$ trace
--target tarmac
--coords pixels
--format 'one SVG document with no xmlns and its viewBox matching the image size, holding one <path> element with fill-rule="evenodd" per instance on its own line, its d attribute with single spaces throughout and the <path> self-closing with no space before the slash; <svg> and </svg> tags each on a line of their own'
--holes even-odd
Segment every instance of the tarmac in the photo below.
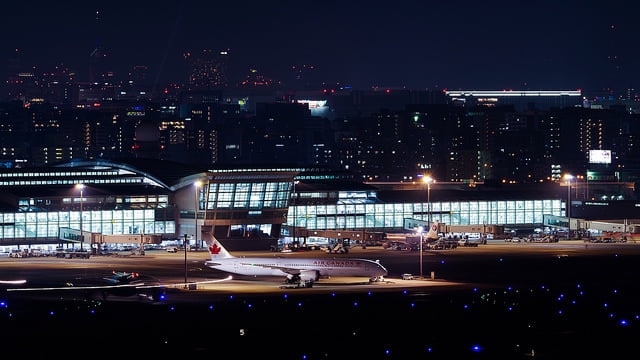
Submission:
<svg viewBox="0 0 640 360">
<path fill-rule="evenodd" d="M 640 324 L 637 317 L 640 297 L 636 278 L 640 248 L 639 244 L 589 244 L 578 240 L 555 243 L 491 243 L 476 247 L 423 252 L 425 279 L 401 280 L 402 273 L 419 274 L 419 253 L 376 248 L 353 248 L 347 256 L 380 259 L 390 272 L 385 281 L 372 283 L 360 278 L 323 278 L 311 288 L 281 289 L 282 279 L 225 278 L 229 275 L 201 266 L 208 253 L 187 253 L 188 281 L 184 289 L 184 253 L 149 252 L 143 257 L 97 257 L 89 259 L 0 259 L 0 279 L 12 276 L 63 278 L 77 273 L 100 274 L 113 268 L 138 270 L 159 277 L 163 283 L 174 283 L 165 301 L 155 303 L 111 299 L 9 298 L 0 309 L 0 325 L 3 329 L 3 354 L 9 357 L 49 358 L 56 354 L 72 359 L 98 354 L 121 359 L 137 359 L 155 357 L 201 358 L 216 354 L 237 359 L 273 358 L 284 359 L 562 359 L 627 358 L 636 356 Z M 329 257 L 336 256 L 317 252 L 277 254 L 265 252 L 238 252 L 236 256 L 280 256 Z M 193 290 L 187 286 L 196 281 Z"/>
</svg>

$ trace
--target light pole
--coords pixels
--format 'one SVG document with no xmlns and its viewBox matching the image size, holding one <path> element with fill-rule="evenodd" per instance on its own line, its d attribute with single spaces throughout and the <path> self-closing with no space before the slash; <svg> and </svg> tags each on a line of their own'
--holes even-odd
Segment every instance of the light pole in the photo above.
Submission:
<svg viewBox="0 0 640 360">
<path fill-rule="evenodd" d="M 195 219 L 195 229 L 194 233 L 195 239 L 195 245 L 197 249 L 198 247 L 198 221 L 199 199 L 199 190 L 202 185 L 202 181 L 197 181 L 194 183 L 195 191 L 195 195 L 194 199 L 195 201 L 194 205 L 195 205 L 194 209 Z"/>
<path fill-rule="evenodd" d="M 195 231 L 194 229 L 195 244 L 197 247 L 197 236 L 198 228 L 197 230 L 198 220 L 198 200 L 199 188 L 203 183 L 200 181 L 196 181 L 194 184 L 195 191 L 194 189 L 195 196 L 194 194 L 194 217 Z M 183 246 L 184 256 L 184 288 L 187 289 L 188 287 L 188 275 L 187 256 L 188 234 L 184 233 L 184 242 Z"/>
<path fill-rule="evenodd" d="M 428 229 L 428 225 L 426 228 L 422 226 L 418 226 L 418 230 L 420 234 L 420 242 L 419 246 L 420 260 L 420 279 L 422 279 L 423 273 L 423 257 L 422 259 L 423 253 L 423 249 L 424 233 L 425 229 Z"/>
<path fill-rule="evenodd" d="M 83 241 L 84 243 L 83 230 L 83 192 L 85 185 L 83 184 L 76 184 L 75 186 L 80 192 L 80 249 L 82 252 L 83 248 Z"/>
<path fill-rule="evenodd" d="M 570 239 L 571 235 L 571 199 L 571 179 L 573 179 L 573 175 L 567 174 L 564 176 L 567 182 L 568 195 L 567 202 L 567 210 L 568 224 L 568 228 L 567 239 Z"/>
<path fill-rule="evenodd" d="M 431 213 L 430 190 L 430 186 L 433 179 L 429 176 L 423 176 L 423 180 L 427 185 L 427 206 L 428 204 L 427 211 L 427 230 L 431 225 Z M 420 252 L 420 278 L 424 277 L 423 276 L 423 238 L 421 233 L 419 252 Z"/>
<path fill-rule="evenodd" d="M 297 199 L 296 186 L 299 181 L 294 181 L 293 184 L 293 206 L 294 210 L 293 223 L 293 244 L 291 244 L 295 247 L 297 246 L 296 237 L 296 228 L 297 224 L 296 223 L 297 216 L 296 197 Z"/>
<path fill-rule="evenodd" d="M 586 186 L 585 193 L 585 200 L 590 200 L 589 195 L 589 190 L 588 186 L 589 176 L 587 171 L 587 175 L 585 177 L 585 188 Z"/>
<path fill-rule="evenodd" d="M 188 281 L 187 274 L 187 250 L 186 248 L 187 244 L 188 234 L 185 233 L 184 236 L 184 240 L 183 244 L 184 250 L 183 248 L 184 254 L 184 288 L 186 289 L 188 288 L 187 279 Z"/>
</svg>

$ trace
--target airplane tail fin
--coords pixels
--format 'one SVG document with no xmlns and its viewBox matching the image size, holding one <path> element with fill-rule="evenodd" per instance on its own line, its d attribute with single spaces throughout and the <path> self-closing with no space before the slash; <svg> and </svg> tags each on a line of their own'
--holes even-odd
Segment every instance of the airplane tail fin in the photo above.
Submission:
<svg viewBox="0 0 640 360">
<path fill-rule="evenodd" d="M 203 234 L 203 240 L 205 241 L 212 260 L 226 258 L 234 258 L 215 237 L 212 233 Z"/>
<path fill-rule="evenodd" d="M 430 227 L 428 232 L 426 236 L 427 240 L 430 241 L 438 240 L 439 238 L 438 232 L 439 228 L 439 225 L 437 220 L 435 220 Z"/>
</svg>

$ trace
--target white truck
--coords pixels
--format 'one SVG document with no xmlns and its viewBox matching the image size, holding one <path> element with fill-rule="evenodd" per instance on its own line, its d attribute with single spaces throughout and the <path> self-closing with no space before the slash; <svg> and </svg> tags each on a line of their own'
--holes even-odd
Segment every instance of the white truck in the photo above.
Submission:
<svg viewBox="0 0 640 360">
<path fill-rule="evenodd" d="M 481 243 L 481 239 L 479 238 L 471 238 L 473 239 L 467 238 L 463 238 L 458 240 L 458 244 L 459 246 L 468 247 L 476 247 Z"/>
<path fill-rule="evenodd" d="M 86 250 L 66 249 L 57 249 L 56 252 L 56 257 L 61 258 L 69 259 L 78 258 L 83 258 L 87 259 L 90 258 L 90 252 Z"/>
</svg>

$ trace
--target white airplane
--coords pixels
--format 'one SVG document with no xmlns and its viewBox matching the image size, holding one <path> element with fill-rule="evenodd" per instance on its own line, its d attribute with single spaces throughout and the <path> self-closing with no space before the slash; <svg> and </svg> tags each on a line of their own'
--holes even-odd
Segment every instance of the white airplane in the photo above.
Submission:
<svg viewBox="0 0 640 360">
<path fill-rule="evenodd" d="M 211 257 L 211 261 L 205 261 L 205 265 L 211 268 L 234 274 L 257 276 L 285 276 L 289 284 L 302 283 L 309 284 L 323 277 L 339 276 L 350 277 L 368 277 L 370 281 L 383 281 L 388 272 L 380 262 L 366 259 L 346 258 L 294 258 L 272 257 L 236 257 L 230 254 L 215 237 L 210 234 L 205 237 Z"/>
<path fill-rule="evenodd" d="M 439 225 L 438 220 L 434 220 L 427 233 L 426 238 L 425 240 L 428 242 L 432 242 L 437 240 L 441 238 L 440 237 L 438 233 L 439 227 Z"/>
</svg>

